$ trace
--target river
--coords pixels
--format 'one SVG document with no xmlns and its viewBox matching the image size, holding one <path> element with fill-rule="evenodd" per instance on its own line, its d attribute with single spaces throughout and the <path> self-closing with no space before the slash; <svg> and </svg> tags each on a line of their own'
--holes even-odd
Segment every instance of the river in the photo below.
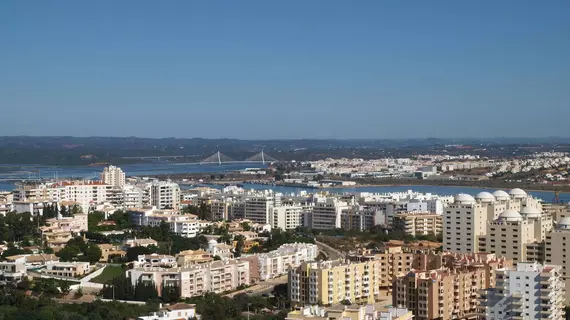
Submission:
<svg viewBox="0 0 570 320">
<path fill-rule="evenodd" d="M 429 193 L 441 195 L 454 195 L 460 193 L 475 195 L 482 191 L 494 192 L 494 189 L 448 186 L 388 186 L 312 189 L 306 189 L 295 187 L 276 186 L 253 184 L 246 184 L 243 188 L 261 190 L 271 189 L 277 192 L 286 193 L 297 193 L 303 190 L 310 192 L 327 191 L 336 193 L 355 192 L 373 192 L 377 193 L 396 192 L 411 190 L 424 193 Z M 72 178 L 91 179 L 99 177 L 102 167 L 64 167 L 33 165 L 20 166 L 16 165 L 0 165 L 0 190 L 13 190 L 14 181 L 5 181 L 9 179 L 32 177 L 53 178 L 56 173 L 59 178 Z M 219 173 L 241 170 L 248 168 L 262 166 L 257 164 L 243 164 L 221 165 L 210 164 L 206 165 L 176 165 L 165 163 L 154 163 L 152 164 L 137 164 L 120 166 L 128 176 L 136 176 L 206 172 Z M 529 191 L 530 194 L 547 202 L 552 202 L 554 198 L 554 191 Z M 560 200 L 566 203 L 570 202 L 570 193 L 560 193 Z"/>
</svg>

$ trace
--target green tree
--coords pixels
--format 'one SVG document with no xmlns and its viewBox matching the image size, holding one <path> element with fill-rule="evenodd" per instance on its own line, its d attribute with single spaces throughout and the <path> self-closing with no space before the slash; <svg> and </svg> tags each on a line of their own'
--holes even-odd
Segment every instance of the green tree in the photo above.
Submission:
<svg viewBox="0 0 570 320">
<path fill-rule="evenodd" d="M 101 259 L 102 253 L 101 249 L 96 244 L 90 243 L 87 247 L 84 253 L 85 259 L 87 261 L 91 263 L 92 264 L 96 263 Z"/>
<path fill-rule="evenodd" d="M 245 244 L 245 237 L 242 235 L 238 235 L 235 237 L 236 245 L 234 255 L 236 257 L 240 257 L 243 252 Z"/>
</svg>

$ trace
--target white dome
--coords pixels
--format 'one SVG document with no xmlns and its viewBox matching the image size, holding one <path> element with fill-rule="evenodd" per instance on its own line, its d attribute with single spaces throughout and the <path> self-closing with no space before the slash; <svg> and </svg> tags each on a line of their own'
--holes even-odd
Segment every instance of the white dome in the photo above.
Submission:
<svg viewBox="0 0 570 320">
<path fill-rule="evenodd" d="M 498 220 L 505 221 L 521 221 L 522 219 L 522 217 L 520 213 L 514 210 L 506 210 L 499 215 Z"/>
<path fill-rule="evenodd" d="M 509 195 L 515 198 L 525 198 L 527 197 L 527 193 L 523 190 L 519 188 L 515 188 L 509 191 Z"/>
<path fill-rule="evenodd" d="M 454 201 L 457 203 L 472 203 L 476 201 L 471 195 L 465 194 L 461 193 L 463 194 L 458 194 L 454 197 Z"/>
<path fill-rule="evenodd" d="M 536 218 L 541 217 L 542 213 L 539 209 L 531 207 L 523 207 L 520 212 L 522 216 L 523 215 L 524 215 L 528 218 Z"/>
<path fill-rule="evenodd" d="M 494 196 L 491 193 L 487 192 L 481 192 L 477 194 L 475 198 L 483 202 L 493 202 L 496 200 Z"/>
<path fill-rule="evenodd" d="M 219 243 L 214 239 L 212 239 L 208 241 L 208 244 L 213 244 L 214 245 Z"/>
<path fill-rule="evenodd" d="M 502 190 L 497 190 L 492 194 L 496 199 L 500 201 L 507 200 L 510 198 L 509 194 Z"/>
<path fill-rule="evenodd" d="M 570 217 L 564 217 L 566 218 L 562 218 L 557 224 L 556 227 L 559 229 L 570 229 Z"/>
</svg>

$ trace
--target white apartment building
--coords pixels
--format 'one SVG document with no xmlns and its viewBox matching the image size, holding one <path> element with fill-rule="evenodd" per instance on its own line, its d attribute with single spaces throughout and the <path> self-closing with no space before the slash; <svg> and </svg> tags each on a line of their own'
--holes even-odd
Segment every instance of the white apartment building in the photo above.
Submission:
<svg viewBox="0 0 570 320">
<path fill-rule="evenodd" d="M 302 225 L 303 213 L 303 207 L 299 205 L 284 206 L 282 205 L 280 206 L 272 208 L 272 212 L 270 220 L 273 228 L 279 228 L 285 230 L 294 229 Z"/>
<path fill-rule="evenodd" d="M 151 205 L 156 207 L 160 209 L 178 209 L 180 205 L 180 189 L 178 184 L 172 182 L 166 181 L 153 181 L 150 186 L 150 193 Z"/>
<path fill-rule="evenodd" d="M 101 181 L 102 181 L 106 184 L 118 187 L 123 187 L 125 184 L 125 174 L 120 167 L 110 166 L 106 167 L 101 173 L 100 176 Z"/>
<path fill-rule="evenodd" d="M 133 209 L 129 211 L 132 223 L 140 226 L 160 226 L 163 222 L 169 225 L 171 231 L 176 234 L 189 238 L 196 237 L 202 229 L 211 224 L 211 222 L 203 220 L 199 220 L 197 215 L 189 214 L 180 214 L 178 210 L 161 210 L 154 208 L 149 208 Z"/>
<path fill-rule="evenodd" d="M 317 199 L 311 213 L 309 213 L 308 226 L 313 229 L 322 230 L 341 228 L 341 216 L 343 213 L 347 213 L 350 207 L 346 202 L 340 201 L 335 198 L 326 198 L 324 199 Z"/>
<path fill-rule="evenodd" d="M 270 195 L 265 195 L 261 196 L 249 196 L 244 199 L 244 218 L 252 221 L 256 223 L 265 224 L 272 224 L 271 219 L 270 218 L 273 212 L 274 202 L 274 197 Z"/>
<path fill-rule="evenodd" d="M 302 263 L 308 261 L 314 261 L 318 254 L 318 248 L 315 244 L 301 243 L 283 244 L 276 250 L 267 253 L 254 255 L 249 257 L 254 257 L 258 262 L 259 277 L 262 281 L 278 277 L 287 274 L 289 268 L 296 268 Z"/>
<path fill-rule="evenodd" d="M 127 184 L 122 187 L 123 199 L 122 208 L 139 208 L 143 207 L 144 203 L 144 193 L 143 189 L 137 186 Z"/>
<path fill-rule="evenodd" d="M 521 262 L 513 269 L 498 269 L 496 273 L 496 287 L 492 289 L 487 289 L 480 299 L 480 319 L 493 320 L 538 319 L 564 319 L 564 305 L 565 285 L 560 276 L 560 266 L 548 265 L 541 265 L 535 262 Z"/>
<path fill-rule="evenodd" d="M 194 265 L 183 268 L 178 267 L 166 269 L 162 268 L 134 268 L 126 271 L 126 276 L 130 278 L 134 286 L 138 281 L 154 283 L 160 295 L 163 288 L 167 286 L 176 285 L 180 288 L 181 297 L 185 298 L 202 295 L 208 292 L 220 293 L 236 289 L 240 285 L 250 285 L 249 270 L 249 262 L 240 260 L 228 260 Z"/>
<path fill-rule="evenodd" d="M 147 268 L 152 267 L 173 267 L 177 266 L 177 261 L 175 257 L 168 255 L 161 255 L 155 253 L 147 255 L 139 255 L 138 258 L 134 263 L 134 267 L 143 267 Z"/>
</svg>

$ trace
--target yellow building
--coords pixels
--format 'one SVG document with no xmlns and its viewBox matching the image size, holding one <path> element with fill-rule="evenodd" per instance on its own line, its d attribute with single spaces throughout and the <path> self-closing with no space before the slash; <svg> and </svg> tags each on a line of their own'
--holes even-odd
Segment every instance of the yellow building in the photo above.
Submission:
<svg viewBox="0 0 570 320">
<path fill-rule="evenodd" d="M 379 279 L 380 261 L 372 261 L 354 262 L 335 260 L 336 261 L 313 262 L 303 262 L 300 266 L 289 271 L 290 300 L 297 305 L 313 304 L 334 305 L 342 302 L 359 303 L 374 303 L 379 294 L 379 288 L 380 284 Z"/>
<path fill-rule="evenodd" d="M 426 212 L 411 212 L 407 213 L 397 214 L 394 218 L 394 226 L 399 229 L 404 230 L 405 233 L 412 236 L 427 235 L 431 234 L 436 235 L 442 233 L 443 227 L 443 219 L 442 215 Z"/>
</svg>

